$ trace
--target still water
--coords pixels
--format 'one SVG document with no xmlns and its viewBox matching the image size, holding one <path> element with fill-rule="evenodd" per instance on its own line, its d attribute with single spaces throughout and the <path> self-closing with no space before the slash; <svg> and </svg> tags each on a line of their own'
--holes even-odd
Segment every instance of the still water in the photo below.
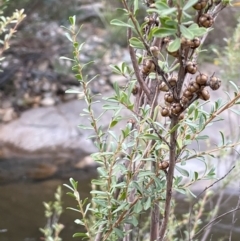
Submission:
<svg viewBox="0 0 240 241">
<path fill-rule="evenodd" d="M 44 212 L 43 201 L 48 202 L 54 200 L 54 194 L 58 186 L 69 182 L 66 180 L 55 179 L 38 182 L 23 182 L 6 184 L 0 186 L 0 241 L 36 241 L 41 240 L 42 235 L 39 230 L 40 227 L 44 227 L 46 223 L 46 219 L 44 216 Z M 65 208 L 69 206 L 76 207 L 76 204 L 72 198 L 66 195 L 67 189 L 63 187 L 63 192 L 64 212 L 60 219 L 60 223 L 63 223 L 65 227 L 60 236 L 65 240 L 73 240 L 72 235 L 75 232 L 80 228 L 74 223 L 74 219 L 78 218 L 78 214 Z M 79 189 L 83 197 L 86 197 L 89 187 L 89 180 L 84 180 L 83 182 L 79 181 Z"/>
<path fill-rule="evenodd" d="M 69 183 L 67 179 L 63 179 L 56 178 L 43 181 L 37 181 L 21 180 L 3 184 L 0 184 L 0 241 L 37 241 L 41 240 L 42 235 L 38 228 L 44 227 L 46 223 L 46 219 L 44 216 L 44 208 L 42 204 L 43 200 L 47 202 L 54 200 L 54 193 L 59 185 L 61 186 L 65 183 Z M 63 196 L 64 208 L 65 210 L 60 219 L 60 223 L 64 223 L 65 227 L 60 235 L 64 241 L 78 240 L 80 239 L 72 238 L 73 233 L 79 231 L 79 226 L 74 223 L 74 219 L 79 218 L 77 213 L 70 210 L 66 210 L 67 206 L 76 207 L 75 200 L 65 194 L 68 190 L 63 186 Z M 207 240 L 218 241 L 229 240 L 229 235 L 232 225 L 232 214 L 231 214 L 221 219 L 214 227 L 211 234 Z M 90 187 L 90 178 L 81 179 L 82 173 L 76 174 L 76 172 L 74 178 L 79 180 L 79 189 L 83 199 L 87 197 Z M 225 212 L 230 210 L 236 206 L 238 195 L 234 196 L 230 199 L 228 199 L 229 195 L 228 194 L 223 198 L 222 208 Z M 240 241 L 240 212 L 237 212 L 235 218 L 239 220 L 234 224 L 232 241 Z M 189 204 L 180 199 L 178 202 L 177 215 L 188 211 Z M 90 173 L 89 176 L 94 177 Z"/>
</svg>

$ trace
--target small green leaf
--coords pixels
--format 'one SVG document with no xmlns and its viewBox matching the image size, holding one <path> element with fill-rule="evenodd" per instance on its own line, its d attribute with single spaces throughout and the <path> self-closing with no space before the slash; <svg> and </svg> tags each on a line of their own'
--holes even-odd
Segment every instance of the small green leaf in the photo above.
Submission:
<svg viewBox="0 0 240 241">
<path fill-rule="evenodd" d="M 73 188 L 76 190 L 78 185 L 78 181 L 76 181 L 72 178 L 69 179 L 69 180 Z"/>
<path fill-rule="evenodd" d="M 84 222 L 79 219 L 75 219 L 77 220 L 73 221 L 77 224 L 82 225 L 84 226 Z"/>
<path fill-rule="evenodd" d="M 163 37 L 171 36 L 176 34 L 177 33 L 177 29 L 165 28 L 156 28 L 153 32 L 153 36 L 162 38 Z"/>
<path fill-rule="evenodd" d="M 233 81 L 229 81 L 229 82 L 235 89 L 237 93 L 239 92 L 239 88 Z"/>
<path fill-rule="evenodd" d="M 113 19 L 110 23 L 110 24 L 123 27 L 133 28 L 133 26 L 122 21 L 117 19 Z"/>
<path fill-rule="evenodd" d="M 67 37 L 70 42 L 73 42 L 71 35 L 69 33 L 65 33 L 66 38 Z"/>
<path fill-rule="evenodd" d="M 196 198 L 196 195 L 189 189 L 188 188 L 188 193 L 195 198 Z"/>
<path fill-rule="evenodd" d="M 69 20 L 71 24 L 71 25 L 75 25 L 76 21 L 76 16 L 74 15 L 75 16 L 71 16 L 70 15 Z"/>
<path fill-rule="evenodd" d="M 198 180 L 198 175 L 199 177 L 198 172 L 194 172 L 194 179 L 195 181 Z"/>
<path fill-rule="evenodd" d="M 133 212 L 138 213 L 139 213 L 143 210 L 143 206 L 142 205 L 141 200 L 138 200 L 136 204 L 134 206 Z"/>
<path fill-rule="evenodd" d="M 179 124 L 177 124 L 170 130 L 169 131 L 170 134 L 177 130 L 179 126 Z"/>
<path fill-rule="evenodd" d="M 222 145 L 225 145 L 225 139 L 224 134 L 220 131 L 221 136 L 222 140 Z"/>
<path fill-rule="evenodd" d="M 180 193 L 185 195 L 186 194 L 186 190 L 181 188 L 175 188 L 176 191 Z"/>
<path fill-rule="evenodd" d="M 137 227 L 138 223 L 138 219 L 134 216 L 130 216 L 129 218 L 124 221 L 124 223 L 132 224 L 134 227 Z"/>
<path fill-rule="evenodd" d="M 144 201 L 144 210 L 148 210 L 151 206 L 151 197 L 148 197 L 146 201 L 145 203 Z"/>
<path fill-rule="evenodd" d="M 198 136 L 197 135 L 196 140 L 205 140 L 209 139 L 209 136 L 205 135 L 201 135 L 203 136 Z"/>
<path fill-rule="evenodd" d="M 113 228 L 114 231 L 118 237 L 122 239 L 123 237 L 124 239 L 124 232 L 121 230 L 117 228 Z"/>
<path fill-rule="evenodd" d="M 139 8 L 139 0 L 134 0 L 134 16 Z"/>
<path fill-rule="evenodd" d="M 203 35 L 207 32 L 207 29 L 203 27 L 199 27 L 198 24 L 194 23 L 188 27 L 188 31 L 189 30 L 193 33 L 195 37 L 199 37 Z"/>
<path fill-rule="evenodd" d="M 88 238 L 89 236 L 87 234 L 83 233 L 76 233 L 72 236 L 75 238 L 76 237 L 83 237 Z"/>
<path fill-rule="evenodd" d="M 183 176 L 188 177 L 189 177 L 189 172 L 186 170 L 176 165 L 175 167 L 177 171 L 183 175 Z"/>
<path fill-rule="evenodd" d="M 144 134 L 142 137 L 143 139 L 148 140 L 159 140 L 159 137 L 155 134 Z M 140 136 L 139 138 L 141 138 Z"/>
<path fill-rule="evenodd" d="M 184 11 L 191 7 L 196 3 L 199 1 L 197 0 L 189 0 L 183 8 Z"/>
<path fill-rule="evenodd" d="M 74 208 L 68 207 L 66 208 L 69 210 L 70 210 L 81 213 L 80 210 Z M 75 197 L 75 196 L 74 195 L 74 197 Z"/>
<path fill-rule="evenodd" d="M 145 49 L 144 44 L 137 38 L 135 37 L 131 37 L 133 38 L 129 39 L 130 46 L 131 46 L 138 49 Z"/>
<path fill-rule="evenodd" d="M 78 90 L 70 89 L 69 89 L 65 91 L 65 93 L 76 94 L 81 94 L 84 93 Z"/>
<path fill-rule="evenodd" d="M 190 30 L 183 25 L 180 25 L 180 30 L 183 36 L 188 39 L 192 40 L 194 37 L 194 35 L 191 30 Z"/>
<path fill-rule="evenodd" d="M 176 51 L 180 48 L 181 44 L 180 38 L 176 38 L 173 42 L 170 43 L 168 47 L 168 51 L 171 52 L 171 53 Z"/>
<path fill-rule="evenodd" d="M 67 60 L 74 62 L 75 62 L 75 60 L 64 56 L 61 56 L 60 59 Z"/>
</svg>

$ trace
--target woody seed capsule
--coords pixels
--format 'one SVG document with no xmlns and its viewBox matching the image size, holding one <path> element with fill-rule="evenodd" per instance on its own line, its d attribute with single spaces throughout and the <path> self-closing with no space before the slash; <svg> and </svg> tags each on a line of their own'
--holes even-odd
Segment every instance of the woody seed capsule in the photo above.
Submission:
<svg viewBox="0 0 240 241">
<path fill-rule="evenodd" d="M 212 90 L 216 90 L 220 88 L 221 84 L 221 80 L 218 78 L 214 76 L 212 77 L 211 77 L 207 84 L 208 86 L 209 84 L 209 86 Z"/>
<path fill-rule="evenodd" d="M 168 107 L 163 107 L 161 111 L 161 115 L 164 117 L 165 117 L 170 115 L 170 111 Z"/>
<path fill-rule="evenodd" d="M 200 85 L 206 85 L 208 78 L 208 76 L 204 74 L 201 74 L 196 77 L 196 82 Z"/>
</svg>

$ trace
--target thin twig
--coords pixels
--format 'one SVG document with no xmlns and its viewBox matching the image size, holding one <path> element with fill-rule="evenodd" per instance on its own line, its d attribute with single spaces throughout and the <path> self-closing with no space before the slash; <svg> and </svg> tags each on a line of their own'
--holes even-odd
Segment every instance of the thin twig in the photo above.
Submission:
<svg viewBox="0 0 240 241">
<path fill-rule="evenodd" d="M 191 219 L 193 208 L 198 201 L 200 196 L 209 189 L 214 186 L 214 185 L 222 180 L 228 176 L 231 171 L 236 167 L 234 165 L 226 174 L 214 182 L 210 185 L 206 187 L 205 188 L 202 192 L 197 195 L 196 200 L 193 204 L 190 209 L 189 220 L 188 222 L 189 226 L 189 234 L 191 229 L 190 221 L 191 223 Z M 189 237 L 190 239 L 190 236 Z"/>
<path fill-rule="evenodd" d="M 229 241 L 233 240 L 232 239 L 232 233 L 234 225 L 237 220 L 238 219 L 235 219 L 236 212 L 233 212 L 232 221 L 232 227 L 230 231 L 229 237 Z M 240 207 L 240 191 L 239 194 L 237 205 L 236 207 Z"/>
<path fill-rule="evenodd" d="M 199 237 L 199 234 L 211 224 L 221 218 L 233 212 L 237 212 L 235 211 L 240 210 L 240 207 L 239 206 L 237 207 L 236 208 L 225 213 L 217 217 L 207 224 L 195 234 L 195 236 L 190 240 L 194 240 L 198 235 Z"/>
<path fill-rule="evenodd" d="M 226 174 L 219 179 L 214 182 L 210 185 L 206 187 L 205 188 L 201 193 L 197 195 L 197 199 L 206 191 L 210 188 L 212 187 L 217 183 L 222 180 L 226 178 L 235 167 L 235 164 Z"/>
<path fill-rule="evenodd" d="M 221 114 L 221 113 L 230 108 L 235 104 L 238 99 L 240 99 L 240 93 L 238 93 L 232 100 L 227 103 L 222 107 L 218 110 L 211 114 L 211 115 L 207 121 L 206 121 L 201 129 L 202 130 L 197 131 L 191 138 L 191 140 L 194 140 L 197 135 L 214 119 Z"/>
</svg>

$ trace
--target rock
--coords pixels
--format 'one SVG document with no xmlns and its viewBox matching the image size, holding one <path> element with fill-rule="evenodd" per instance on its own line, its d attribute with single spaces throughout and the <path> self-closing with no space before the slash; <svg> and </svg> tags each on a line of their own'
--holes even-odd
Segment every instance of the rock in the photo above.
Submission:
<svg viewBox="0 0 240 241">
<path fill-rule="evenodd" d="M 79 115 L 86 106 L 84 100 L 74 100 L 55 106 L 45 107 L 33 109 L 26 111 L 16 120 L 4 125 L 0 126 L 0 147 L 3 146 L 3 153 L 6 157 L 17 156 L 38 156 L 38 158 L 46 157 L 53 158 L 67 156 L 79 158 L 79 156 L 85 156 L 91 154 L 97 150 L 92 141 L 88 137 L 94 133 L 92 130 L 83 130 L 77 127 L 80 124 L 90 126 L 89 119 L 85 116 L 82 117 Z M 112 115 L 110 110 L 103 115 L 98 124 L 102 126 L 104 132 L 107 128 L 109 123 L 108 122 Z M 94 103 L 93 108 L 95 116 L 99 116 L 103 112 L 102 105 L 107 103 Z M 120 132 L 121 130 L 121 126 L 126 124 L 127 114 L 123 113 L 126 118 L 116 126 L 116 130 Z"/>
<path fill-rule="evenodd" d="M 42 87 L 42 91 L 45 91 L 46 92 L 51 90 L 51 85 L 47 80 L 43 82 Z"/>
<path fill-rule="evenodd" d="M 43 106 L 53 106 L 55 103 L 55 101 L 53 97 L 46 97 L 40 101 L 40 104 Z"/>
<path fill-rule="evenodd" d="M 78 162 L 74 165 L 75 168 L 80 169 L 92 167 L 95 167 L 99 165 L 94 161 L 93 160 L 91 157 L 92 156 L 87 156 L 85 157 Z"/>
<path fill-rule="evenodd" d="M 1 107 L 4 109 L 10 108 L 12 105 L 10 101 L 11 100 L 6 100 L 1 103 Z"/>
<path fill-rule="evenodd" d="M 65 93 L 63 96 L 63 101 L 69 101 L 75 99 L 76 99 L 77 95 L 75 94 Z"/>
<path fill-rule="evenodd" d="M 116 74 L 112 75 L 109 77 L 109 79 L 112 85 L 113 84 L 116 82 L 120 85 L 118 86 L 122 86 L 126 85 L 127 81 L 125 77 L 124 79 L 124 77 L 120 75 L 114 75 Z"/>
<path fill-rule="evenodd" d="M 17 114 L 15 112 L 13 108 L 9 108 L 5 110 L 4 109 L 4 113 L 2 117 L 2 121 L 5 122 L 9 122 L 17 118 Z"/>
<path fill-rule="evenodd" d="M 57 166 L 50 164 L 46 163 L 42 163 L 35 167 L 31 170 L 30 170 L 26 173 L 27 177 L 36 180 L 40 180 L 52 177 L 57 171 L 58 170 Z"/>
<path fill-rule="evenodd" d="M 85 153 L 89 154 L 96 150 L 91 140 L 87 140 L 87 136 L 89 135 L 89 130 L 87 133 L 82 131 L 77 127 L 80 123 L 87 124 L 87 120 L 83 118 L 80 120 L 79 114 L 84 107 L 85 109 L 84 101 L 74 100 L 58 106 L 55 106 L 40 108 L 29 110 L 23 113 L 20 118 L 8 124 L 0 126 L 0 143 L 4 147 L 6 156 L 17 155 L 25 155 L 37 153 L 41 156 L 39 153 L 43 155 L 53 155 L 67 153 L 70 151 L 71 155 Z M 100 113 L 101 109 L 97 107 L 96 114 Z"/>
</svg>

